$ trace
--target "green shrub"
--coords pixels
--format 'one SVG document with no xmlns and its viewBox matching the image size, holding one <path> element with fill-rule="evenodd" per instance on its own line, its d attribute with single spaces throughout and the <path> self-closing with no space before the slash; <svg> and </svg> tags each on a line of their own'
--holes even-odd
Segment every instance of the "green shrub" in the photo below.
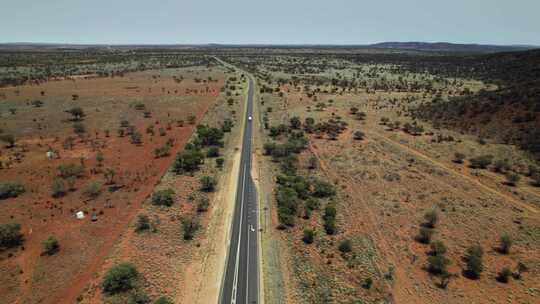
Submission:
<svg viewBox="0 0 540 304">
<path fill-rule="evenodd" d="M 438 255 L 428 256 L 428 271 L 435 274 L 442 274 L 447 272 L 447 267 L 450 263 L 450 260 L 447 258 L 442 254 Z"/>
<path fill-rule="evenodd" d="M 215 178 L 210 176 L 203 176 L 200 180 L 201 186 L 201 190 L 205 192 L 212 192 L 214 191 L 217 184 L 217 182 Z"/>
<path fill-rule="evenodd" d="M 330 204 L 325 207 L 324 216 L 323 214 L 324 226 L 325 230 L 327 234 L 331 235 L 335 234 L 336 230 L 336 217 L 337 211 L 335 207 Z"/>
<path fill-rule="evenodd" d="M 424 214 L 424 218 L 426 222 L 424 224 L 425 226 L 430 228 L 434 228 L 438 220 L 438 215 L 436 211 L 437 210 L 431 210 L 429 211 L 428 211 Z"/>
<path fill-rule="evenodd" d="M 316 180 L 313 184 L 313 196 L 320 198 L 323 198 L 333 196 L 336 194 L 336 190 L 335 190 L 334 186 L 327 182 L 326 181 Z"/>
<path fill-rule="evenodd" d="M 348 239 L 342 241 L 341 242 L 338 247 L 339 251 L 343 253 L 348 253 L 352 251 L 352 242 Z"/>
<path fill-rule="evenodd" d="M 161 297 L 154 302 L 154 304 L 175 304 L 168 298 L 163 296 Z"/>
<path fill-rule="evenodd" d="M 49 255 L 53 255 L 57 252 L 59 251 L 60 247 L 58 240 L 53 236 L 49 236 L 43 243 L 43 253 Z"/>
<path fill-rule="evenodd" d="M 121 292 L 130 290 L 134 288 L 138 278 L 139 274 L 135 267 L 129 263 L 123 263 L 115 266 L 110 269 L 107 273 L 102 283 L 102 287 L 104 292 L 108 294 L 115 294 Z"/>
<path fill-rule="evenodd" d="M 505 234 L 501 236 L 500 241 L 500 252 L 504 254 L 509 254 L 513 243 L 512 238 L 507 234 Z"/>
<path fill-rule="evenodd" d="M 356 131 L 354 134 L 354 139 L 357 140 L 363 140 L 365 136 L 365 134 L 364 133 L 360 131 Z"/>
<path fill-rule="evenodd" d="M 465 274 L 470 278 L 475 279 L 479 278 L 481 273 L 483 270 L 483 263 L 482 259 L 483 255 L 483 250 L 480 246 L 476 245 L 468 248 L 465 256 L 466 264 Z"/>
<path fill-rule="evenodd" d="M 127 304 L 145 304 L 150 303 L 150 299 L 147 294 L 143 291 L 139 290 L 134 290 L 129 293 Z"/>
<path fill-rule="evenodd" d="M 200 212 L 206 212 L 208 210 L 209 206 L 209 199 L 206 197 L 202 197 L 198 202 L 197 207 L 197 211 Z"/>
<path fill-rule="evenodd" d="M 432 237 L 434 233 L 434 230 L 430 228 L 426 227 L 420 227 L 419 232 L 419 233 L 416 238 L 420 243 L 429 244 L 431 241 Z"/>
<path fill-rule="evenodd" d="M 480 156 L 473 158 L 469 159 L 471 168 L 480 169 L 485 169 L 492 163 L 493 157 L 492 155 L 482 155 L 484 156 Z"/>
<path fill-rule="evenodd" d="M 442 241 L 435 241 L 430 244 L 431 249 L 431 254 L 434 255 L 442 255 L 446 254 L 447 250 L 446 246 L 445 245 Z"/>
<path fill-rule="evenodd" d="M 3 182 L 1 183 L 0 184 L 0 199 L 3 199 L 14 198 L 20 195 L 25 192 L 25 189 L 23 185 L 18 183 L 7 182 Z"/>
<path fill-rule="evenodd" d="M 171 146 L 167 143 L 165 143 L 165 144 L 157 148 L 155 148 L 154 153 L 155 158 L 159 158 L 169 156 L 170 154 L 170 150 Z"/>
<path fill-rule="evenodd" d="M 160 190 L 155 192 L 152 197 L 152 202 L 154 205 L 161 206 L 165 206 L 169 207 L 173 205 L 174 203 L 174 199 L 175 193 L 172 189 L 168 189 Z"/>
<path fill-rule="evenodd" d="M 0 224 L 0 248 L 11 248 L 15 247 L 19 245 L 23 242 L 23 236 L 21 232 L 21 228 L 20 224 L 14 223 L 10 223 L 6 224 Z"/>
<path fill-rule="evenodd" d="M 192 172 L 198 170 L 200 165 L 202 164 L 204 158 L 202 154 L 199 150 L 195 149 L 187 149 L 177 154 L 175 161 L 173 164 L 173 171 L 178 174 L 188 172 Z"/>
<path fill-rule="evenodd" d="M 183 236 L 184 240 L 191 240 L 193 239 L 196 232 L 200 227 L 200 226 L 197 220 L 193 218 L 183 218 L 181 222 L 182 222 Z"/>
<path fill-rule="evenodd" d="M 508 283 L 509 281 L 509 279 L 512 274 L 512 272 L 510 268 L 509 267 L 505 267 L 498 273 L 497 280 L 500 282 L 504 283 Z"/>
<path fill-rule="evenodd" d="M 496 160 L 493 164 L 493 168 L 495 172 L 498 172 L 503 173 L 511 169 L 511 166 L 507 158 L 502 160 Z"/>
<path fill-rule="evenodd" d="M 146 215 L 138 215 L 136 224 L 135 225 L 135 231 L 137 232 L 141 232 L 147 230 L 149 230 L 151 227 L 149 217 Z"/>
<path fill-rule="evenodd" d="M 508 172 L 505 174 L 506 180 L 507 185 L 514 186 L 519 182 L 520 178 L 520 176 L 516 173 L 512 172 Z"/>
<path fill-rule="evenodd" d="M 367 278 L 363 281 L 362 286 L 362 287 L 369 290 L 369 288 L 370 290 L 373 284 L 373 282 L 372 278 Z"/>
<path fill-rule="evenodd" d="M 466 157 L 466 155 L 462 153 L 458 152 L 457 151 L 454 155 L 454 159 L 453 162 L 460 164 L 462 164 L 464 160 Z"/>
<path fill-rule="evenodd" d="M 54 198 L 58 198 L 63 196 L 66 194 L 67 190 L 64 182 L 63 179 L 56 177 L 53 181 L 51 188 L 52 195 Z"/>
<path fill-rule="evenodd" d="M 219 168 L 223 168 L 224 160 L 224 158 L 218 158 L 214 161 L 216 161 L 216 166 Z"/>
<path fill-rule="evenodd" d="M 303 233 L 303 239 L 302 237 L 303 242 L 307 244 L 311 244 L 314 242 L 315 232 L 311 229 L 305 229 Z"/>
<path fill-rule="evenodd" d="M 219 148 L 217 147 L 210 147 L 207 152 L 207 155 L 206 156 L 211 158 L 216 157 L 220 156 L 219 155 Z"/>
<path fill-rule="evenodd" d="M 73 164 L 63 164 L 59 166 L 58 165 L 59 176 L 63 178 L 76 177 L 81 177 L 84 173 L 84 167 L 83 165 Z"/>
<path fill-rule="evenodd" d="M 88 198 L 93 199 L 97 198 L 101 193 L 102 189 L 102 185 L 100 182 L 96 181 L 92 182 L 87 186 L 83 192 L 83 194 L 87 196 Z"/>
</svg>

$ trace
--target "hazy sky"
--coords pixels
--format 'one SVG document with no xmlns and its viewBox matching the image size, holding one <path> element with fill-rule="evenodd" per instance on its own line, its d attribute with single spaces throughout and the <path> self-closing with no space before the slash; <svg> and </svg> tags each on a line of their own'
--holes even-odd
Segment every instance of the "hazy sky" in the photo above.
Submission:
<svg viewBox="0 0 540 304">
<path fill-rule="evenodd" d="M 204 0 L 198 1 L 174 0 L 0 0 L 0 42 L 52 42 L 126 44 L 131 43 L 212 43 L 333 44 L 361 44 L 386 41 L 443 41 L 465 43 L 517 44 L 531 44 L 540 45 L 540 0 L 374 0 L 370 1 L 354 0 Z"/>
</svg>

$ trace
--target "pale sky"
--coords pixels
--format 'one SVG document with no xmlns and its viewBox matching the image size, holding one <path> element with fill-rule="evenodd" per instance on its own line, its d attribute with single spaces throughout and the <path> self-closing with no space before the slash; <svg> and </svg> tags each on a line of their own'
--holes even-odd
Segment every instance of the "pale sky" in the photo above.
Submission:
<svg viewBox="0 0 540 304">
<path fill-rule="evenodd" d="M 197 44 L 201 43 L 262 44 L 364 44 L 387 41 L 411 41 L 502 44 L 527 44 L 540 45 L 540 0 L 374 0 L 370 1 L 354 0 L 270 0 L 266 1 L 228 0 L 56 0 L 0 0 L 0 42 L 39 42 L 129 44 Z"/>
</svg>

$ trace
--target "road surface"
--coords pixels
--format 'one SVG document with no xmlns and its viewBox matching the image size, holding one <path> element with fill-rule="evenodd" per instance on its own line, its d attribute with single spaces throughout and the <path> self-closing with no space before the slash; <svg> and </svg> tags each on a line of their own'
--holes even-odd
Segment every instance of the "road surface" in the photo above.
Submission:
<svg viewBox="0 0 540 304">
<path fill-rule="evenodd" d="M 252 117 L 253 101 L 253 82 L 251 78 L 248 78 L 249 83 L 245 122 L 245 127 L 243 135 L 240 165 L 238 185 L 236 197 L 228 255 L 223 284 L 221 292 L 221 304 L 245 304 L 258 303 L 259 293 L 258 244 L 258 210 L 255 187 L 251 175 L 251 149 L 252 127 L 253 120 L 247 118 Z"/>
</svg>

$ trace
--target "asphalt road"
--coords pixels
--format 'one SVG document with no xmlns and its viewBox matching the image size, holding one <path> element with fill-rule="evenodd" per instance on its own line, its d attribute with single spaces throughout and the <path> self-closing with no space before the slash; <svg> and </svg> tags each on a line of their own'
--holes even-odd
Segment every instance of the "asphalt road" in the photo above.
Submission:
<svg viewBox="0 0 540 304">
<path fill-rule="evenodd" d="M 239 304 L 258 303 L 259 295 L 258 242 L 258 210 L 255 187 L 251 175 L 251 153 L 252 121 L 247 118 L 252 116 L 253 102 L 253 83 L 251 78 L 249 78 L 249 84 L 245 122 L 245 126 L 242 145 L 238 185 L 236 196 L 234 215 L 232 223 L 232 233 L 230 239 L 229 249 L 225 275 L 221 292 L 221 304 Z"/>
</svg>

